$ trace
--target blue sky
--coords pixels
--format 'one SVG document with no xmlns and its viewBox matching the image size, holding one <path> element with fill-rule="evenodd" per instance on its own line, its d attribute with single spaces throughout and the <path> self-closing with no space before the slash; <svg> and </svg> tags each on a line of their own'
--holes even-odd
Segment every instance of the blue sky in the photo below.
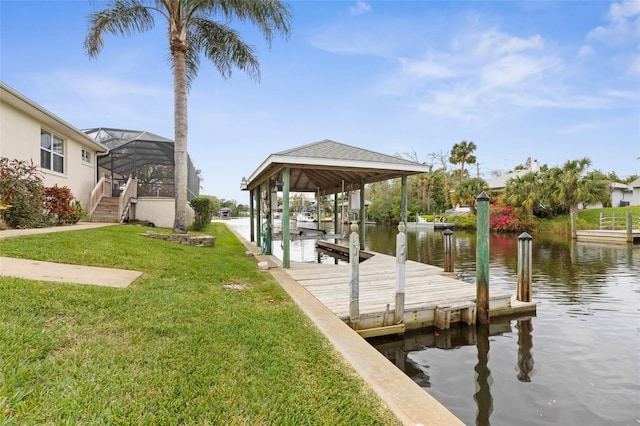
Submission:
<svg viewBox="0 0 640 426">
<path fill-rule="evenodd" d="M 204 60 L 189 95 L 189 150 L 196 167 L 203 171 L 202 193 L 248 203 L 248 194 L 238 190 L 242 176 L 249 176 L 269 154 L 326 138 L 388 154 L 416 152 L 419 161 L 429 161 L 429 154 L 445 152 L 462 140 L 475 142 L 480 175 L 490 179 L 492 170 L 508 170 L 530 158 L 552 167 L 565 161 L 588 156 L 596 169 L 624 176 L 640 173 L 640 49 L 640 1 L 442 1 L 293 1 L 289 2 L 293 16 L 291 37 L 287 40 L 275 39 L 270 49 L 252 27 L 237 26 L 246 42 L 256 46 L 261 66 L 261 80 L 257 83 L 238 70 L 226 81 Z M 0 80 L 80 129 L 95 127 L 113 127 L 145 130 L 173 139 L 173 94 L 165 25 L 159 18 L 153 31 L 128 37 L 108 37 L 98 59 L 87 59 L 82 45 L 87 29 L 87 15 L 105 3 L 98 1 L 0 1 Z"/>
</svg>

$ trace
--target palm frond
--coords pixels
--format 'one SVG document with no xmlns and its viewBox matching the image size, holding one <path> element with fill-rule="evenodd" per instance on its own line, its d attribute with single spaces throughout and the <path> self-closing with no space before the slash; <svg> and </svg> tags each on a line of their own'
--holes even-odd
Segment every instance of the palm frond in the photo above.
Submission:
<svg viewBox="0 0 640 426">
<path fill-rule="evenodd" d="M 275 35 L 279 33 L 286 39 L 289 36 L 291 28 L 291 17 L 288 4 L 278 0 L 200 0 L 197 5 L 198 10 L 197 15 L 203 17 L 208 17 L 220 14 L 230 21 L 236 18 L 241 21 L 249 22 L 256 26 L 264 36 L 266 41 L 270 45 Z"/>
<path fill-rule="evenodd" d="M 255 48 L 242 41 L 238 32 L 227 26 L 208 19 L 192 18 L 190 28 L 190 54 L 196 55 L 200 52 L 213 62 L 218 70 L 224 78 L 230 78 L 234 66 L 244 71 L 257 80 L 260 79 L 259 62 L 255 54 Z"/>
<path fill-rule="evenodd" d="M 89 26 L 89 30 L 84 42 L 84 48 L 89 57 L 96 57 L 100 52 L 104 44 L 103 38 L 105 33 L 116 35 L 130 35 L 134 32 L 144 32 L 154 27 L 154 19 L 149 8 L 137 0 L 117 0 L 108 4 L 108 8 L 92 14 L 88 16 Z"/>
</svg>

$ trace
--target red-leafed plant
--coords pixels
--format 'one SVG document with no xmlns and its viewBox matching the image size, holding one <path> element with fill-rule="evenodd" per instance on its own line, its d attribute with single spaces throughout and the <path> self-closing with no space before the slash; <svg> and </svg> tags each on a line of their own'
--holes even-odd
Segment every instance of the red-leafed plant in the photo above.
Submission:
<svg viewBox="0 0 640 426">
<path fill-rule="evenodd" d="M 69 188 L 65 186 L 61 187 L 55 185 L 52 187 L 45 187 L 45 209 L 48 221 L 55 225 L 66 224 L 70 224 L 75 223 L 82 217 L 80 204 L 76 201 Z"/>
<path fill-rule="evenodd" d="M 524 209 L 518 209 L 508 205 L 504 205 L 500 197 L 491 208 L 489 223 L 492 230 L 499 232 L 509 232 L 528 231 L 532 230 L 535 225 L 535 219 L 531 216 L 527 215 Z"/>
</svg>

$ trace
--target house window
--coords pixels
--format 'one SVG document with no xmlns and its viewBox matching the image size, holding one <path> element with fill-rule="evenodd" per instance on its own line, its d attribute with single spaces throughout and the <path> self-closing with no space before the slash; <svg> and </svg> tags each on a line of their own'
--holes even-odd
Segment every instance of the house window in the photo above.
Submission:
<svg viewBox="0 0 640 426">
<path fill-rule="evenodd" d="M 91 154 L 87 151 L 83 149 L 82 152 L 82 161 L 86 163 L 91 163 Z"/>
<path fill-rule="evenodd" d="M 41 168 L 50 170 L 61 173 L 64 173 L 64 140 L 54 134 L 43 129 L 41 129 Z"/>
</svg>

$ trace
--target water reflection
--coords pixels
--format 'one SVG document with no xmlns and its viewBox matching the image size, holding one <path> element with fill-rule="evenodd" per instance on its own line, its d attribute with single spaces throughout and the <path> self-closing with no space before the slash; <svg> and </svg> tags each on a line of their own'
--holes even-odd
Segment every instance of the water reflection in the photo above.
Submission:
<svg viewBox="0 0 640 426">
<path fill-rule="evenodd" d="M 486 426 L 490 425 L 490 417 L 493 410 L 493 399 L 491 393 L 491 372 L 488 366 L 490 344 L 489 343 L 489 324 L 478 324 L 476 328 L 477 330 L 477 363 L 474 368 L 476 375 L 476 391 L 474 394 L 474 399 L 477 405 L 476 424 L 480 426 Z"/>
<path fill-rule="evenodd" d="M 533 340 L 532 335 L 533 327 L 531 318 L 526 320 L 521 320 L 517 321 L 516 327 L 518 331 L 518 366 L 517 364 L 518 373 L 517 377 L 520 382 L 531 382 L 531 377 L 533 370 L 534 362 L 532 354 Z"/>
</svg>

